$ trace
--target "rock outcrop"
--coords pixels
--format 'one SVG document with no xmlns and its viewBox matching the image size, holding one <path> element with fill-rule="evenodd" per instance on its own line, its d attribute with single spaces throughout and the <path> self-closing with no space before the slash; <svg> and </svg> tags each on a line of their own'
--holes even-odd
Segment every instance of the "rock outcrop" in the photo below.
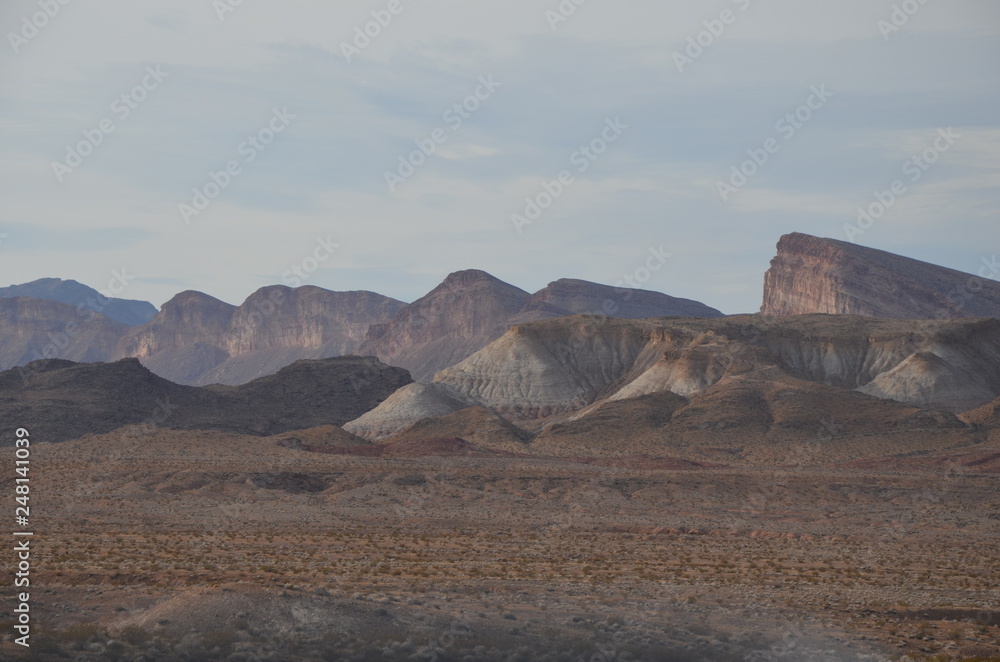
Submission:
<svg viewBox="0 0 1000 662">
<path fill-rule="evenodd" d="M 68 304 L 39 298 L 16 297 L 0 299 L 0 369 L 24 365 L 41 359 L 60 358 L 84 362 L 110 360 L 117 352 L 117 346 L 127 327 L 100 314 Z"/>
<path fill-rule="evenodd" d="M 672 297 L 658 292 L 612 287 L 575 279 L 558 280 L 532 295 L 477 269 L 453 273 L 429 294 L 405 308 L 391 322 L 373 327 L 363 351 L 373 353 L 385 362 L 407 368 L 418 381 L 429 381 L 439 371 L 461 361 L 500 337 L 512 326 L 525 322 L 588 313 L 624 318 L 668 317 L 674 316 L 721 317 L 722 312 L 695 301 Z"/>
<path fill-rule="evenodd" d="M 383 362 L 407 368 L 418 381 L 428 381 L 441 368 L 454 364 L 490 343 L 507 330 L 509 319 L 524 307 L 530 297 L 528 293 L 479 270 L 454 272 L 429 293 L 401 310 L 390 322 L 373 326 L 362 352 L 376 354 Z"/>
<path fill-rule="evenodd" d="M 227 353 L 219 344 L 230 324 L 236 307 L 201 292 L 186 291 L 178 294 L 164 304 L 159 312 L 148 324 L 131 329 L 122 340 L 118 357 L 137 357 L 157 375 L 180 384 L 193 384 L 208 365 L 212 367 L 226 359 Z"/>
<path fill-rule="evenodd" d="M 228 356 L 219 364 L 207 369 L 191 382 L 195 384 L 241 384 L 273 373 L 297 360 L 326 358 L 358 353 L 370 326 L 392 318 L 404 305 L 400 301 L 368 291 L 335 292 L 312 286 L 306 286 L 294 289 L 282 286 L 272 286 L 259 289 L 234 311 L 229 323 L 218 343 Z"/>
<path fill-rule="evenodd" d="M 438 383 L 413 383 L 399 389 L 377 407 L 344 425 L 344 429 L 365 439 L 376 440 L 388 437 L 409 427 L 425 419 L 448 415 L 477 404 L 475 400 Z"/>
<path fill-rule="evenodd" d="M 489 346 L 460 363 L 438 373 L 435 382 L 495 410 L 517 423 L 570 414 L 605 398 L 627 399 L 667 390 L 687 396 L 705 391 L 725 378 L 772 366 L 794 378 L 845 389 L 857 389 L 914 406 L 958 412 L 981 405 L 1000 394 L 1000 320 L 986 319 L 940 321 L 920 329 L 909 321 L 847 316 L 812 315 L 789 317 L 742 316 L 720 319 L 626 320 L 585 315 L 518 325 Z M 932 361 L 935 368 L 922 378 L 918 367 Z"/>
<path fill-rule="evenodd" d="M 666 391 L 625 399 L 607 399 L 567 420 L 547 427 L 529 446 L 531 452 L 552 455 L 628 456 L 633 454 L 680 457 L 726 463 L 741 462 L 786 466 L 842 460 L 870 454 L 887 454 L 886 449 L 910 452 L 958 442 L 969 443 L 972 437 L 969 428 L 951 413 L 926 410 L 848 390 L 793 378 L 774 366 L 727 377 L 687 399 Z"/>
<path fill-rule="evenodd" d="M 149 324 L 132 329 L 123 340 L 118 357 L 135 356 L 157 374 L 177 383 L 199 385 L 215 383 L 240 384 L 273 373 L 297 360 L 324 358 L 354 353 L 358 350 L 370 325 L 392 317 L 404 304 L 391 298 L 369 292 L 334 292 L 310 286 L 294 289 L 282 286 L 262 287 L 237 308 L 202 293 L 190 291 L 179 294 L 169 301 Z"/>
<path fill-rule="evenodd" d="M 971 266 L 979 275 L 966 273 L 842 241 L 793 233 L 781 237 L 777 246 L 777 254 L 765 276 L 761 313 L 765 315 L 793 315 L 815 313 L 844 314 L 907 319 L 942 319 L 972 317 L 1000 317 L 1000 284 L 994 261 Z"/>
</svg>

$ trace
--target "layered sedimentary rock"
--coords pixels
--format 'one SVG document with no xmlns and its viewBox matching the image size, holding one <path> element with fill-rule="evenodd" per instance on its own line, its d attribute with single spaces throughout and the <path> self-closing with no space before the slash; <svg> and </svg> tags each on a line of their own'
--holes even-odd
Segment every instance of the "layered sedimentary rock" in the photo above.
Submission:
<svg viewBox="0 0 1000 662">
<path fill-rule="evenodd" d="M 187 291 L 177 294 L 162 306 L 158 314 L 147 324 L 131 329 L 121 341 L 118 357 L 137 357 L 154 373 L 171 381 L 182 384 L 193 384 L 209 368 L 214 367 L 228 358 L 228 354 L 218 343 L 228 329 L 236 307 L 201 292 Z"/>
<path fill-rule="evenodd" d="M 115 356 L 120 337 L 126 332 L 127 327 L 100 314 L 68 304 L 39 298 L 16 297 L 0 299 L 0 369 L 20 366 L 45 358 L 65 358 L 77 361 L 103 361 Z"/>
<path fill-rule="evenodd" d="M 439 371 L 466 358 L 504 334 L 511 326 L 524 322 L 588 313 L 624 318 L 668 317 L 672 316 L 721 317 L 722 313 L 701 303 L 656 292 L 607 286 L 576 279 L 559 279 L 532 295 L 477 269 L 452 274 L 428 295 L 408 306 L 390 323 L 373 327 L 364 350 L 372 352 L 385 362 L 406 367 L 418 381 L 428 381 Z"/>
<path fill-rule="evenodd" d="M 765 276 L 761 313 L 765 315 L 792 315 L 814 313 L 845 314 L 908 319 L 940 319 L 970 317 L 1000 317 L 1000 270 L 994 257 L 969 266 L 971 273 L 965 273 L 855 244 L 797 233 L 782 236 L 777 245 L 777 254 Z"/>
<path fill-rule="evenodd" d="M 519 325 L 478 353 L 438 374 L 435 381 L 515 420 L 531 420 L 571 413 L 604 398 L 631 398 L 667 390 L 688 396 L 706 390 L 724 378 L 774 366 L 791 377 L 845 389 L 865 389 L 874 395 L 920 407 L 961 411 L 981 405 L 1000 394 L 1000 321 L 988 319 L 942 321 L 919 328 L 907 321 L 848 316 L 813 315 L 782 318 L 746 316 L 712 320 L 624 320 L 584 315 Z M 910 363 L 933 361 L 936 367 L 931 379 L 916 388 Z"/>
<path fill-rule="evenodd" d="M 368 291 L 336 292 L 309 286 L 294 289 L 282 286 L 272 286 L 259 289 L 235 310 L 218 345 L 229 355 L 221 363 L 204 371 L 193 383 L 200 384 L 240 384 L 275 372 L 284 366 L 301 359 L 315 359 L 354 354 L 358 352 L 371 325 L 390 319 L 405 305 L 400 301 Z"/>
<path fill-rule="evenodd" d="M 137 356 L 155 373 L 178 383 L 198 385 L 214 383 L 239 384 L 271 374 L 297 360 L 325 358 L 357 352 L 370 325 L 391 318 L 404 304 L 391 298 L 369 292 L 334 292 L 310 286 L 294 289 L 282 286 L 260 288 L 237 308 L 199 292 L 183 292 L 167 302 L 151 323 L 130 330 L 122 342 L 118 356 Z"/>
<path fill-rule="evenodd" d="M 552 425 L 540 433 L 529 447 L 532 452 L 557 455 L 627 455 L 676 456 L 729 463 L 746 461 L 786 466 L 839 460 L 867 455 L 936 448 L 953 443 L 969 443 L 973 437 L 966 425 L 950 413 L 926 410 L 848 390 L 793 378 L 774 366 L 727 377 L 687 399 L 665 391 L 632 398 L 604 400 L 563 422 Z"/>
<path fill-rule="evenodd" d="M 85 360 L 107 360 L 135 356 L 158 375 L 184 385 L 239 384 L 271 374 L 295 361 L 358 353 L 377 356 L 389 363 L 410 369 L 421 381 L 429 381 L 437 371 L 464 359 L 496 339 L 515 323 L 594 311 L 621 317 L 653 317 L 683 315 L 717 316 L 721 313 L 699 303 L 652 292 L 609 287 L 578 280 L 559 280 L 532 296 L 477 269 L 452 274 L 429 294 L 410 305 L 372 292 L 335 292 L 312 286 L 294 288 L 275 286 L 261 288 L 237 307 L 195 290 L 178 293 L 145 323 L 126 328 L 98 322 L 104 318 L 83 307 L 40 304 L 6 304 L 5 328 L 11 331 L 0 345 L 0 370 L 43 357 Z M 46 279 L 20 288 L 43 296 L 76 298 L 96 291 L 71 282 Z M 44 340 L 37 332 L 58 334 L 67 326 L 76 332 L 83 315 L 88 320 L 87 331 L 69 343 Z M 134 322 L 144 311 L 129 303 L 106 299 L 101 310 L 124 306 Z"/>
<path fill-rule="evenodd" d="M 343 426 L 347 431 L 370 440 L 376 440 L 388 437 L 407 428 L 424 419 L 449 415 L 476 404 L 475 400 L 438 383 L 413 383 L 399 389 L 377 407 Z"/>
</svg>

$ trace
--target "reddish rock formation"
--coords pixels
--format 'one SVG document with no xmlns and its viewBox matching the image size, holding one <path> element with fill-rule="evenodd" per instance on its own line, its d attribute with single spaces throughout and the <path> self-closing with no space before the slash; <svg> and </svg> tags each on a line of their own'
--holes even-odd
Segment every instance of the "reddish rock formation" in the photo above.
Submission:
<svg viewBox="0 0 1000 662">
<path fill-rule="evenodd" d="M 1000 285 L 988 267 L 985 278 L 846 242 L 794 233 L 782 236 L 777 246 L 778 252 L 765 276 L 762 315 L 790 315 L 814 313 L 844 314 L 907 319 L 939 319 L 969 317 L 1000 317 Z"/>
<path fill-rule="evenodd" d="M 439 371 L 461 361 L 501 336 L 512 326 L 524 322 L 587 313 L 632 319 L 654 317 L 721 317 L 722 313 L 699 302 L 650 291 L 613 287 L 575 279 L 561 279 L 532 295 L 477 269 L 452 274 L 429 294 L 407 307 L 390 323 L 372 328 L 365 350 L 375 353 L 382 361 L 407 368 L 418 381 L 428 381 Z"/>
<path fill-rule="evenodd" d="M 408 369 L 417 381 L 428 380 L 440 369 L 458 362 L 485 346 L 505 332 L 509 326 L 508 320 L 523 308 L 530 298 L 530 294 L 479 270 L 467 270 L 451 274 L 431 292 L 404 308 L 391 322 L 374 326 L 362 351 L 373 353 L 386 363 Z"/>
<path fill-rule="evenodd" d="M 64 358 L 77 361 L 105 361 L 115 354 L 117 343 L 127 327 L 93 311 L 57 301 L 24 297 L 0 298 L 0 369 L 17 366 L 44 358 Z"/>
</svg>

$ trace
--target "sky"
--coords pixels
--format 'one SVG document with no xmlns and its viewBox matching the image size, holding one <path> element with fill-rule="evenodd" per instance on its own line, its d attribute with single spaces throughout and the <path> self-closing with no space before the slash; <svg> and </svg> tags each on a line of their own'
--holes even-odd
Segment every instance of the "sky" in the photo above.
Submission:
<svg viewBox="0 0 1000 662">
<path fill-rule="evenodd" d="M 239 0 L 5 0 L 0 7 L 0 187 L 0 286 L 47 277 L 69 278 L 158 306 L 180 291 L 195 289 L 235 304 L 265 284 L 314 285 L 333 290 L 370 290 L 412 302 L 459 269 L 477 268 L 531 292 L 560 277 L 632 285 L 704 302 L 731 314 L 758 310 L 764 275 L 780 235 L 793 231 L 846 240 L 969 272 L 1000 251 L 1000 7 L 996 0 L 507 0 L 503 2 L 427 0 L 334 2 Z"/>
</svg>

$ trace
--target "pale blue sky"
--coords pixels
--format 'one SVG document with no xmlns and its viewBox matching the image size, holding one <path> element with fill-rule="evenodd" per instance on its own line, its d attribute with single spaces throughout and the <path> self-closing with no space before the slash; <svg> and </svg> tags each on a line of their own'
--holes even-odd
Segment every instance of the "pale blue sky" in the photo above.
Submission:
<svg viewBox="0 0 1000 662">
<path fill-rule="evenodd" d="M 1000 7 L 994 0 L 930 0 L 885 38 L 878 21 L 891 21 L 895 0 L 698 0 L 678 2 L 588 0 L 554 30 L 545 12 L 558 10 L 559 0 L 466 1 L 402 0 L 402 11 L 349 63 L 341 49 L 389 0 L 343 3 L 247 0 L 221 18 L 209 0 L 69 2 L 33 34 L 24 24 L 48 2 L 12 0 L 0 6 L 0 134 L 1 138 L 0 286 L 54 275 L 101 287 L 115 268 L 136 275 L 123 296 L 160 303 L 182 289 L 198 289 L 235 304 L 262 285 L 281 283 L 289 268 L 309 266 L 319 236 L 340 246 L 305 282 L 335 290 L 368 289 L 412 301 L 456 269 L 480 268 L 531 292 L 559 277 L 573 277 L 613 284 L 644 266 L 650 249 L 662 247 L 673 256 L 643 287 L 703 301 L 730 314 L 759 308 L 762 280 L 778 236 L 792 230 L 847 240 L 844 226 L 900 178 L 907 190 L 856 242 L 968 271 L 1000 250 Z M 575 178 L 542 216 L 518 233 L 511 218 L 565 169 Z M 437 129 L 448 139 L 392 193 L 384 175 Z M 779 149 L 726 202 L 716 185 L 771 137 Z M 240 170 L 207 208 L 186 223 L 179 209 L 233 160 Z M 115 128 L 60 182 L 52 166 L 107 118 Z M 581 172 L 572 154 L 616 118 L 629 127 Z M 902 173 L 907 160 L 933 146 L 941 127 L 960 135 L 914 183 Z M 823 85 L 832 95 L 789 137 L 777 125 Z M 721 33 L 680 72 L 674 55 L 706 29 L 705 22 Z M 243 141 L 272 123 L 275 109 L 295 115 L 262 151 Z M 458 127 L 449 109 L 477 92 L 481 95 Z M 146 81 L 127 117 L 119 100 Z M 500 86 L 488 91 L 479 80 L 491 76 Z M 710 23 L 728 9 L 728 26 Z"/>
</svg>

